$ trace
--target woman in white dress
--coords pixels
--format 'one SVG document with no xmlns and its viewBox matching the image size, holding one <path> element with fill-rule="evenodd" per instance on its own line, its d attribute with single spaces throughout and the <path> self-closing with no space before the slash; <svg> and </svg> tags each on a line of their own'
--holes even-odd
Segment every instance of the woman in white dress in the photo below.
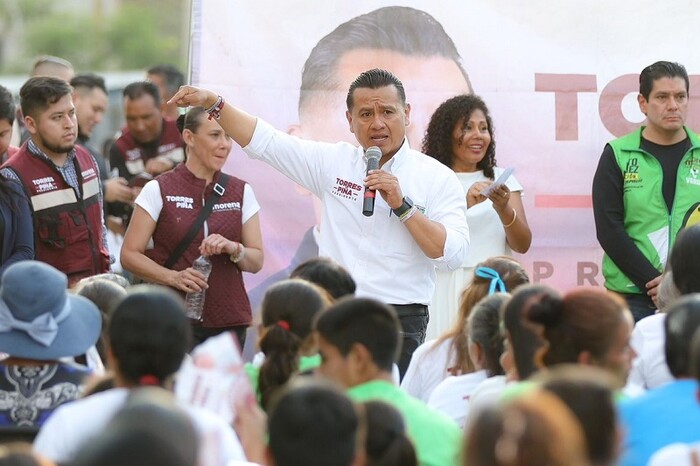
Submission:
<svg viewBox="0 0 700 466">
<path fill-rule="evenodd" d="M 438 160 L 455 171 L 464 188 L 471 242 L 469 253 L 461 268 L 454 271 L 438 270 L 435 293 L 430 308 L 430 323 L 427 336 L 434 338 L 449 328 L 457 313 L 460 293 L 471 278 L 476 264 L 490 257 L 502 255 L 511 255 L 512 251 L 524 254 L 530 248 L 532 234 L 528 225 L 522 200 L 522 187 L 513 175 L 495 187 L 485 196 L 480 193 L 495 182 L 504 170 L 496 166 L 494 128 L 487 106 L 481 98 L 475 95 L 459 95 L 442 103 L 432 116 L 423 143 L 422 152 Z"/>
</svg>

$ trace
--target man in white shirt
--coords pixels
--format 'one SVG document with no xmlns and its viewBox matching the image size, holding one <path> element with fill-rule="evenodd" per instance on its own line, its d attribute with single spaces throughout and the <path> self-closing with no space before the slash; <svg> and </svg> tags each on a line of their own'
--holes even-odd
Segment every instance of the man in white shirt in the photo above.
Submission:
<svg viewBox="0 0 700 466">
<path fill-rule="evenodd" d="M 357 283 L 357 295 L 369 297 L 394 305 L 401 321 L 404 339 L 399 365 L 403 374 L 413 351 L 424 339 L 428 320 L 428 309 L 434 288 L 436 264 L 442 264 L 451 269 L 460 266 L 470 246 L 463 191 L 453 171 L 409 147 L 405 129 L 410 123 L 410 110 L 401 81 L 387 70 L 373 69 L 360 74 L 350 86 L 346 100 L 348 125 L 361 147 L 342 142 L 332 144 L 302 140 L 275 129 L 263 121 L 229 105 L 212 91 L 185 86 L 171 99 L 181 106 L 202 106 L 219 119 L 221 126 L 251 157 L 263 160 L 320 198 L 323 206 L 319 253 L 334 259 L 350 271 Z M 379 164 L 380 169 L 366 173 L 365 151 L 372 146 L 378 147 L 382 154 Z M 372 216 L 362 216 L 364 189 L 378 191 Z"/>
</svg>

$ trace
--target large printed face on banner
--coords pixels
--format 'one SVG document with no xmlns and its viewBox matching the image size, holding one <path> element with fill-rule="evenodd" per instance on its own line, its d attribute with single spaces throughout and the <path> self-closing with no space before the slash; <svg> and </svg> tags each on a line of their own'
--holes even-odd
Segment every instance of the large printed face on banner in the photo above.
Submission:
<svg viewBox="0 0 700 466">
<path fill-rule="evenodd" d="M 403 83 L 407 101 L 413 110 L 406 132 L 411 147 L 420 148 L 422 139 L 430 117 L 435 109 L 446 99 L 455 95 L 470 92 L 468 84 L 455 61 L 442 56 L 416 57 L 389 50 L 373 49 L 350 50 L 338 59 L 334 80 L 338 87 L 332 91 L 318 92 L 300 108 L 299 117 L 300 124 L 292 127 L 291 133 L 307 139 L 331 142 L 341 141 L 356 142 L 348 127 L 345 115 L 347 93 L 350 85 L 359 74 L 372 68 L 383 68 L 395 74 Z"/>
<path fill-rule="evenodd" d="M 254 2 L 195 1 L 193 36 L 193 83 L 211 87 L 248 112 L 261 117 L 278 128 L 308 139 L 357 143 L 345 116 L 345 99 L 349 85 L 363 71 L 377 67 L 388 69 L 402 80 L 411 109 L 406 133 L 412 148 L 419 148 L 432 112 L 447 98 L 472 90 L 485 100 L 494 123 L 498 166 L 515 168 L 516 179 L 523 185 L 523 202 L 533 234 L 532 248 L 523 256 L 517 256 L 535 281 L 566 289 L 581 285 L 602 285 L 601 256 L 592 213 L 591 181 L 605 143 L 638 127 L 645 119 L 637 100 L 640 70 L 659 59 L 682 62 L 691 74 L 687 125 L 699 130 L 700 106 L 692 104 L 699 81 L 692 72 L 700 66 L 700 56 L 691 48 L 697 34 L 687 2 L 667 3 L 645 0 L 635 3 L 592 0 L 583 11 L 572 2 L 498 0 L 479 2 L 406 0 L 374 24 L 353 35 L 349 29 L 359 20 L 396 2 L 377 0 L 369 6 L 364 2 L 258 0 Z M 235 147 L 225 169 L 252 184 L 261 206 L 261 221 L 266 247 L 265 269 L 257 275 L 245 277 L 249 288 L 289 265 L 317 219 L 310 196 L 300 196 L 294 184 L 264 164 L 247 158 Z M 331 81 L 299 107 L 303 70 L 313 50 L 337 29 L 343 32 L 337 41 L 345 50 L 328 52 L 325 58 L 335 63 Z M 445 41 L 455 47 L 458 63 L 447 53 L 406 53 L 414 47 L 442 47 Z M 656 30 L 674 30 L 674 34 L 658 34 L 640 46 L 639 24 L 654 24 Z M 432 43 L 439 34 L 425 32 L 428 24 L 442 32 L 442 44 Z M 347 46 L 350 41 L 375 41 L 372 46 Z M 649 108 L 649 124 L 653 124 L 655 108 Z M 423 23 L 417 28 L 410 16 Z"/>
</svg>

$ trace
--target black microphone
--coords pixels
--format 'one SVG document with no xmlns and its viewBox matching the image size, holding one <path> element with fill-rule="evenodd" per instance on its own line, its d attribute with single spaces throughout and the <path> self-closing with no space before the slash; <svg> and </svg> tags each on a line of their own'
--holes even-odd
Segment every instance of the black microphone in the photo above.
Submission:
<svg viewBox="0 0 700 466">
<path fill-rule="evenodd" d="M 382 157 L 382 153 L 378 146 L 370 146 L 365 153 L 367 160 L 367 176 L 370 170 L 375 170 L 379 168 L 379 161 Z M 363 214 L 368 217 L 373 215 L 376 192 L 366 187 L 364 193 L 363 210 Z"/>
</svg>

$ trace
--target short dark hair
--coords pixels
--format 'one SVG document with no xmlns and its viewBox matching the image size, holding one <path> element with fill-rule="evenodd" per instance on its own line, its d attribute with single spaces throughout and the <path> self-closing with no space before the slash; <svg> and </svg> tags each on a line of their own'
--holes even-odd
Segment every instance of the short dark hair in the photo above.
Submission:
<svg viewBox="0 0 700 466">
<path fill-rule="evenodd" d="M 128 84 L 123 91 L 123 96 L 130 100 L 135 100 L 139 99 L 144 95 L 150 95 L 154 100 L 155 106 L 159 107 L 161 103 L 161 97 L 157 86 L 151 82 L 147 81 L 139 81 Z"/>
<path fill-rule="evenodd" d="M 677 236 L 671 252 L 669 264 L 673 279 L 674 284 L 681 294 L 686 294 L 700 292 L 700 224 L 695 224 L 681 230 Z"/>
<path fill-rule="evenodd" d="M 495 132 L 494 125 L 487 106 L 481 97 L 473 94 L 452 97 L 441 104 L 432 115 L 422 143 L 422 152 L 436 159 L 445 165 L 452 169 L 454 164 L 453 141 L 453 131 L 460 122 L 462 134 L 466 130 L 469 118 L 475 110 L 481 110 L 485 116 L 491 141 L 484 156 L 476 165 L 477 169 L 483 170 L 485 176 L 494 180 L 494 168 L 497 164 L 495 156 Z"/>
<path fill-rule="evenodd" d="M 502 375 L 504 372 L 500 362 L 500 358 L 503 352 L 503 340 L 501 332 L 500 308 L 508 302 L 510 295 L 503 293 L 496 293 L 481 300 L 474 307 L 469 317 L 468 333 L 470 341 L 479 345 L 482 351 L 485 360 L 483 369 L 487 371 L 488 378 L 497 375 Z"/>
<path fill-rule="evenodd" d="M 647 101 L 649 97 L 655 81 L 664 77 L 673 78 L 678 77 L 683 78 L 686 84 L 686 92 L 689 92 L 689 78 L 686 70 L 684 66 L 678 63 L 665 61 L 658 61 L 644 68 L 640 74 L 639 79 L 639 92 Z"/>
<path fill-rule="evenodd" d="M 14 122 L 16 115 L 16 110 L 13 96 L 8 89 L 1 85 L 0 86 L 0 120 L 7 120 L 11 126 Z"/>
<path fill-rule="evenodd" d="M 356 289 L 356 285 L 355 281 L 348 271 L 336 261 L 328 257 L 320 256 L 308 260 L 297 266 L 290 274 L 290 278 L 300 278 L 316 284 L 323 288 L 336 300 L 342 297 L 355 294 Z"/>
<path fill-rule="evenodd" d="M 337 73 L 337 64 L 345 52 L 360 49 L 387 50 L 411 56 L 429 57 L 438 56 L 453 60 L 462 73 L 471 92 L 472 87 L 455 44 L 438 21 L 427 12 L 406 6 L 390 6 L 377 9 L 368 13 L 354 17 L 341 24 L 321 39 L 312 50 L 303 67 L 299 107 L 299 112 L 317 91 L 327 91 L 337 89 L 339 85 Z"/>
<path fill-rule="evenodd" d="M 167 91 L 173 96 L 181 86 L 185 84 L 185 76 L 178 68 L 171 64 L 159 64 L 149 68 L 147 71 L 147 75 L 157 75 L 162 77 Z M 164 98 L 167 96 L 161 96 Z"/>
<path fill-rule="evenodd" d="M 347 297 L 340 300 L 319 316 L 316 322 L 316 329 L 321 337 L 330 344 L 338 348 L 341 355 L 347 356 L 351 350 L 354 344 L 361 344 L 369 351 L 375 364 L 383 371 L 391 372 L 400 350 L 400 325 L 396 312 L 393 307 L 373 299 L 365 298 L 351 298 Z"/>
<path fill-rule="evenodd" d="M 351 400 L 333 385 L 316 380 L 301 379 L 282 390 L 272 403 L 268 419 L 269 449 L 277 466 L 350 466 L 356 455 L 356 450 L 359 421 L 357 413 Z"/>
<path fill-rule="evenodd" d="M 384 401 L 378 400 L 370 400 L 362 403 L 366 422 L 365 449 L 367 459 L 366 466 L 389 466 L 393 465 L 414 466 L 418 465 L 415 449 L 412 442 L 407 435 L 405 423 L 402 415 L 395 407 Z"/>
<path fill-rule="evenodd" d="M 687 377 L 691 375 L 691 344 L 693 335 L 700 326 L 700 294 L 695 293 L 678 298 L 671 306 L 664 322 L 666 363 L 672 375 L 676 378 Z"/>
<path fill-rule="evenodd" d="M 406 102 L 406 97 L 404 88 L 402 82 L 392 73 L 386 70 L 375 68 L 361 73 L 350 85 L 346 99 L 347 109 L 351 111 L 354 104 L 354 91 L 359 88 L 363 88 L 376 89 L 388 86 L 394 86 L 396 89 L 402 104 L 405 108 Z"/>
<path fill-rule="evenodd" d="M 69 83 L 61 79 L 45 76 L 31 77 L 23 84 L 20 90 L 20 103 L 23 115 L 36 118 L 38 114 L 42 112 L 65 96 L 72 94 L 72 89 Z"/>
<path fill-rule="evenodd" d="M 96 74 L 92 73 L 84 73 L 77 75 L 71 79 L 70 83 L 73 88 L 77 90 L 83 88 L 88 90 L 92 90 L 96 88 L 101 90 L 106 94 L 108 94 L 104 78 Z"/>
<path fill-rule="evenodd" d="M 545 343 L 539 335 L 535 326 L 527 321 L 529 310 L 546 296 L 550 298 L 555 298 L 559 296 L 557 291 L 547 285 L 522 285 L 513 292 L 510 301 L 502 308 L 504 328 L 508 333 L 513 352 L 513 359 L 520 380 L 525 380 L 538 370 L 535 360 L 535 356 Z"/>
<path fill-rule="evenodd" d="M 164 287 L 153 285 L 138 285 L 128 289 L 128 294 L 113 311 L 109 325 L 109 343 L 113 356 L 118 362 L 119 375 L 132 385 L 140 385 L 142 376 L 153 376 L 162 384 L 178 370 L 190 345 L 191 335 L 191 327 L 185 315 L 184 302 L 176 293 Z"/>
</svg>

